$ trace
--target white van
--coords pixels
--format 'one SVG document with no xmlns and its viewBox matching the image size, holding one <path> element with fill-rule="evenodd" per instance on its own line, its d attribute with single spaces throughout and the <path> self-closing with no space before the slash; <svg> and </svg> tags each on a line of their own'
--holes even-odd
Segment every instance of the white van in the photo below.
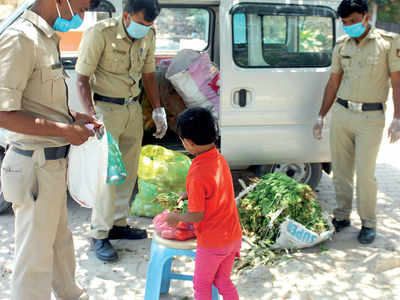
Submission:
<svg viewBox="0 0 400 300">
<path fill-rule="evenodd" d="M 312 138 L 312 127 L 316 118 L 330 70 L 332 49 L 341 30 L 335 12 L 340 0 L 254 0 L 250 2 L 242 0 L 159 0 L 162 11 L 155 24 L 157 34 L 156 51 L 157 61 L 174 57 L 183 47 L 206 52 L 221 71 L 220 106 L 219 120 L 220 130 L 220 149 L 234 170 L 250 168 L 260 175 L 264 172 L 276 171 L 283 172 L 299 181 L 307 183 L 314 187 L 318 186 L 322 170 L 330 171 L 330 157 L 328 139 L 317 141 Z M 77 30 L 62 34 L 61 50 L 64 68 L 71 77 L 68 81 L 70 108 L 81 110 L 76 91 L 74 67 L 80 38 L 84 30 L 99 20 L 122 13 L 123 0 L 102 1 L 95 12 L 88 12 L 81 27 Z M 173 149 L 182 149 L 176 135 L 171 130 L 162 141 L 152 140 L 150 133 L 145 136 L 144 143 L 157 143 Z M 0 25 L 0 33 L 30 6 L 35 0 L 28 0 Z M 1 143 L 4 148 L 7 140 L 0 134 Z"/>
</svg>

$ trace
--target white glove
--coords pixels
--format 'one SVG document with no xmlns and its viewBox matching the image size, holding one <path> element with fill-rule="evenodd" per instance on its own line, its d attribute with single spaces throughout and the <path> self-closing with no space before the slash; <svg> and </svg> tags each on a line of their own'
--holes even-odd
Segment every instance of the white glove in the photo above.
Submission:
<svg viewBox="0 0 400 300">
<path fill-rule="evenodd" d="M 317 121 L 313 128 L 313 135 L 315 139 L 321 140 L 323 138 L 322 133 L 323 128 L 324 124 L 324 120 L 322 116 L 319 116 Z"/>
<path fill-rule="evenodd" d="M 163 138 L 166 133 L 168 127 L 167 122 L 165 109 L 162 107 L 161 107 L 154 109 L 152 112 L 152 119 L 154 120 L 156 127 L 156 132 L 152 135 L 159 139 Z"/>
<path fill-rule="evenodd" d="M 388 136 L 390 140 L 390 143 L 395 143 L 400 137 L 400 119 L 398 119 L 394 118 L 388 130 Z"/>
</svg>

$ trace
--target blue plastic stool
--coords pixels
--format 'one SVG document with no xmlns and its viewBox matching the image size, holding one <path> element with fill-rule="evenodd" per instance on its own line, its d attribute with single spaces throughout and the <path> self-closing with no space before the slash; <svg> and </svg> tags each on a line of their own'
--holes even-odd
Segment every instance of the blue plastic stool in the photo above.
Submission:
<svg viewBox="0 0 400 300">
<path fill-rule="evenodd" d="M 184 280 L 193 281 L 193 276 L 180 274 L 171 272 L 172 259 L 175 256 L 183 255 L 195 259 L 196 240 L 192 240 L 181 242 L 168 240 L 161 238 L 159 234 L 155 232 L 152 240 L 150 260 L 148 267 L 144 300 L 158 300 L 161 293 L 168 293 L 171 279 Z M 212 291 L 212 300 L 218 300 L 219 298 L 217 289 L 213 286 Z"/>
</svg>

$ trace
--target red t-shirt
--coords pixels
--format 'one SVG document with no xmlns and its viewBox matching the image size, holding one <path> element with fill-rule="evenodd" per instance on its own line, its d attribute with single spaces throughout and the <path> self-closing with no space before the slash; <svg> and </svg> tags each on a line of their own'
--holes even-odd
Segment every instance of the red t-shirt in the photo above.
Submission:
<svg viewBox="0 0 400 300">
<path fill-rule="evenodd" d="M 242 232 L 235 200 L 232 178 L 228 164 L 225 159 L 216 148 L 210 150 L 197 156 L 193 161 L 188 173 L 186 187 L 188 195 L 188 212 L 204 212 L 204 217 L 202 221 L 194 224 L 198 245 L 207 248 L 218 248 L 228 246 L 242 238 Z"/>
</svg>

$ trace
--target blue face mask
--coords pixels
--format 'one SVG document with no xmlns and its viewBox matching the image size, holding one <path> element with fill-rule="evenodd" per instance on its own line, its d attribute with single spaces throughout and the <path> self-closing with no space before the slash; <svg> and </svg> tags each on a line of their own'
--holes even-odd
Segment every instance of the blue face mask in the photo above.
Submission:
<svg viewBox="0 0 400 300">
<path fill-rule="evenodd" d="M 343 26 L 343 28 L 344 32 L 352 38 L 357 38 L 361 36 L 365 32 L 366 28 L 367 27 L 363 26 L 364 18 L 363 21 L 359 23 L 354 24 L 349 26 Z"/>
<path fill-rule="evenodd" d="M 126 30 L 130 37 L 134 39 L 141 39 L 145 37 L 149 31 L 151 27 L 152 26 L 146 26 L 135 22 L 131 19 L 130 25 L 127 28 L 126 26 Z"/>
<path fill-rule="evenodd" d="M 81 17 L 77 14 L 74 15 L 72 9 L 70 5 L 69 0 L 67 0 L 68 5 L 71 12 L 72 17 L 71 20 L 67 20 L 61 17 L 60 11 L 59 10 L 57 2 L 56 5 L 59 17 L 56 20 L 53 26 L 53 29 L 60 32 L 67 32 L 71 29 L 75 29 L 81 26 L 81 25 L 83 21 Z"/>
</svg>

